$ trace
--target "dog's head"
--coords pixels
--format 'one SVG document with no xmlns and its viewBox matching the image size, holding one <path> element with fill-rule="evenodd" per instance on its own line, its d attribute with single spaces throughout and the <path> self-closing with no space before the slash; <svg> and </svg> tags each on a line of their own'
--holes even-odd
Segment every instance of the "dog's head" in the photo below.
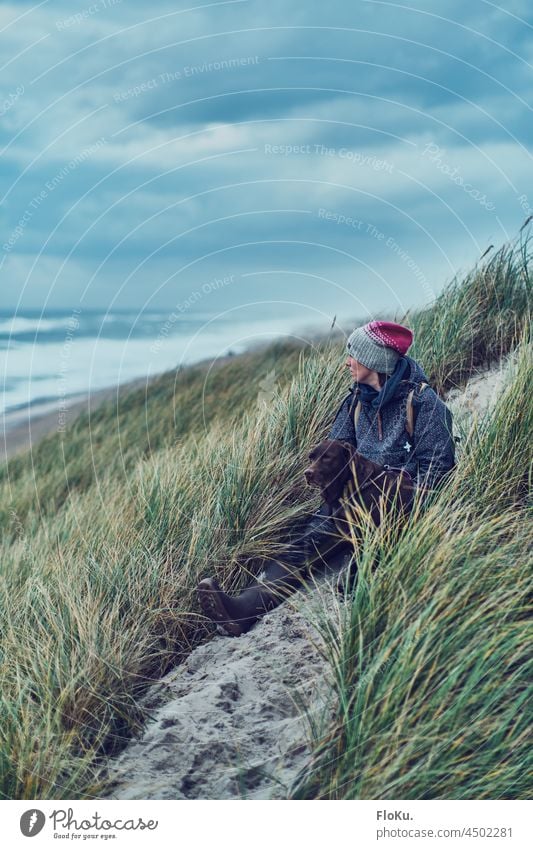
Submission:
<svg viewBox="0 0 533 849">
<path fill-rule="evenodd" d="M 330 501 L 340 496 L 345 485 L 351 474 L 350 463 L 359 456 L 351 443 L 337 440 L 324 440 L 311 450 L 309 454 L 310 465 L 305 469 L 304 474 L 308 485 L 318 487 L 325 494 L 326 500 Z"/>
<path fill-rule="evenodd" d="M 352 479 L 357 488 L 351 492 L 350 497 L 373 511 L 373 519 L 378 526 L 381 516 L 381 508 L 378 503 L 381 496 L 385 496 L 389 501 L 396 502 L 396 506 L 407 512 L 411 507 L 414 488 L 413 482 L 408 474 L 394 470 L 388 470 L 361 455 L 351 443 L 337 440 L 325 440 L 312 449 L 309 455 L 310 464 L 304 473 L 308 485 L 318 487 L 325 502 L 332 508 L 342 496 L 347 481 Z M 370 486 L 362 486 L 370 481 Z"/>
</svg>

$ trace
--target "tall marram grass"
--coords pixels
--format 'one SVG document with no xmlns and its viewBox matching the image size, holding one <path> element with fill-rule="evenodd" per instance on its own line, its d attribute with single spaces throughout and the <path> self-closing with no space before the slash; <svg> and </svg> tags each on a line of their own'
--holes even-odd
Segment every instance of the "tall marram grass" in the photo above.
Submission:
<svg viewBox="0 0 533 849">
<path fill-rule="evenodd" d="M 150 684 L 212 633 L 196 607 L 194 589 L 199 577 L 215 573 L 227 588 L 238 589 L 264 557 L 281 547 L 289 525 L 318 503 L 304 487 L 302 470 L 308 447 L 326 434 L 334 412 L 349 383 L 339 369 L 342 347 L 324 341 L 311 351 L 284 342 L 237 358 L 214 370 L 199 366 L 160 378 L 144 390 L 128 393 L 79 418 L 65 433 L 49 436 L 30 454 L 11 459 L 0 471 L 0 715 L 0 795 L 5 798 L 72 798 L 98 795 L 102 759 L 122 746 L 144 719 L 138 700 Z M 526 538 L 522 523 L 525 494 L 525 430 L 530 409 L 522 359 L 510 393 L 500 400 L 497 417 L 471 434 L 452 486 L 394 544 L 382 534 L 368 541 L 361 554 L 361 581 L 346 620 L 336 632 L 330 623 L 332 656 L 342 708 L 334 728 L 319 742 L 312 772 L 301 780 L 300 794 L 320 796 L 453 793 L 446 771 L 451 766 L 464 796 L 473 791 L 485 769 L 487 788 L 519 795 L 523 759 L 521 606 Z M 429 308 L 410 317 L 417 330 L 417 355 L 438 387 L 463 382 L 470 368 L 513 348 L 528 304 L 527 243 L 506 247 L 498 261 L 468 275 L 463 292 L 456 282 Z M 265 376 L 274 375 L 274 396 L 265 404 L 258 394 Z M 438 744 L 449 740 L 453 730 L 457 762 L 447 750 L 440 769 Z M 369 570 L 375 545 L 382 546 L 382 564 L 374 576 Z M 445 332 L 444 310 L 462 332 Z M 492 286 L 485 301 L 481 289 Z"/>
<path fill-rule="evenodd" d="M 143 720 L 136 702 L 147 686 L 211 633 L 197 611 L 193 592 L 200 576 L 214 572 L 229 585 L 238 586 L 260 557 L 278 548 L 288 523 L 310 506 L 301 473 L 304 448 L 324 433 L 327 410 L 334 406 L 342 389 L 338 351 L 318 351 L 293 363 L 294 375 L 267 405 L 257 400 L 257 383 L 271 366 L 273 351 L 263 354 L 247 356 L 251 384 L 246 390 L 255 403 L 241 403 L 239 423 L 225 424 L 229 414 L 221 398 L 217 417 L 204 430 L 196 426 L 173 447 L 166 447 L 135 464 L 127 475 L 106 472 L 83 492 L 74 491 L 56 514 L 31 523 L 31 531 L 5 534 L 0 549 L 2 716 L 0 755 L 0 786 L 4 798 L 68 798 L 95 793 L 99 758 L 118 749 Z M 276 346 L 279 375 L 294 356 L 293 346 Z M 237 403 L 233 394 L 226 403 L 237 419 Z M 206 377 L 199 372 L 200 386 Z"/>
<path fill-rule="evenodd" d="M 504 245 L 481 267 L 476 267 L 463 278 L 453 280 L 428 308 L 400 317 L 415 330 L 415 343 L 410 353 L 423 364 L 437 392 L 462 385 L 475 369 L 493 365 L 505 353 L 513 348 L 529 325 L 531 304 L 531 245 L 529 236 L 526 231 L 523 237 Z"/>
</svg>

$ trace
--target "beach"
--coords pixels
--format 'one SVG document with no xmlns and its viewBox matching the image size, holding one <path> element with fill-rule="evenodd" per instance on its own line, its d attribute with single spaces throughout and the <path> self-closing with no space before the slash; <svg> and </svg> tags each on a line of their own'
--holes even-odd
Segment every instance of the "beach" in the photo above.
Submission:
<svg viewBox="0 0 533 849">
<path fill-rule="evenodd" d="M 238 356 L 246 351 L 262 347 L 277 338 L 304 338 L 311 344 L 319 332 L 316 327 L 301 327 L 301 323 L 291 317 L 249 316 L 249 321 L 225 320 L 207 325 L 205 316 L 188 314 L 170 322 L 164 313 L 103 313 L 99 311 L 50 312 L 44 317 L 31 311 L 14 316 L 0 309 L 0 373 L 3 377 L 0 401 L 0 462 L 35 445 L 43 436 L 65 428 L 80 412 L 93 410 L 100 403 L 121 393 L 146 386 L 165 372 L 205 363 L 211 368 L 225 362 L 228 355 Z"/>
<path fill-rule="evenodd" d="M 30 449 L 43 437 L 61 429 L 62 430 L 84 411 L 91 411 L 104 401 L 117 396 L 117 387 L 110 387 L 85 394 L 78 394 L 66 399 L 38 402 L 21 409 L 9 411 L 4 414 L 2 432 L 0 438 L 0 463 L 15 455 Z M 145 379 L 141 381 L 133 381 L 118 388 L 120 393 L 146 383 Z"/>
<path fill-rule="evenodd" d="M 0 439 L 0 463 L 35 446 L 42 438 L 59 430 L 63 431 L 80 414 L 85 411 L 92 412 L 104 401 L 117 398 L 134 390 L 147 387 L 166 372 L 137 378 L 118 385 L 114 385 L 84 393 L 79 393 L 63 398 L 40 401 L 12 410 L 7 410 L 2 416 Z M 235 356 L 242 356 L 242 354 L 231 354 L 213 358 L 209 357 L 183 366 L 177 370 L 203 366 L 212 370 L 217 369 Z M 255 350 L 267 347 L 269 342 L 251 344 L 247 350 Z"/>
</svg>

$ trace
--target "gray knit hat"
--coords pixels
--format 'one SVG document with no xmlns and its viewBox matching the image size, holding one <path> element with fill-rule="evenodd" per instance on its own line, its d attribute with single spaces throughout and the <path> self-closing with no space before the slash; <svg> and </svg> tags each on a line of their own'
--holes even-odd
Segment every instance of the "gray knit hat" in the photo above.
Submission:
<svg viewBox="0 0 533 849">
<path fill-rule="evenodd" d="M 413 333 L 407 328 L 392 322 L 380 321 L 374 321 L 354 330 L 347 340 L 347 350 L 349 355 L 368 368 L 386 374 L 392 374 L 399 358 L 406 353 L 413 340 Z"/>
</svg>

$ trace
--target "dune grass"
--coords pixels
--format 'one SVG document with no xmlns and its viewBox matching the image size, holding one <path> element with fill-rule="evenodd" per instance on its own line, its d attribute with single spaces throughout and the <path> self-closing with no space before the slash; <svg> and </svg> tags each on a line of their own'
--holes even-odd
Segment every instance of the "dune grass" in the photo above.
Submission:
<svg viewBox="0 0 533 849">
<path fill-rule="evenodd" d="M 424 365 L 436 391 L 442 392 L 455 386 L 462 386 L 467 378 L 478 368 L 491 366 L 507 351 L 512 350 L 529 326 L 531 303 L 531 242 L 527 231 L 522 238 L 504 245 L 481 266 L 473 269 L 465 277 L 454 279 L 443 291 L 431 306 L 400 318 L 408 321 L 415 334 L 415 341 L 410 354 Z"/>
<path fill-rule="evenodd" d="M 198 612 L 193 592 L 199 577 L 215 573 L 227 588 L 238 589 L 264 556 L 279 550 L 288 526 L 319 502 L 304 487 L 302 470 L 309 446 L 326 434 L 334 411 L 349 384 L 340 369 L 342 345 L 326 340 L 309 349 L 286 342 L 240 356 L 213 370 L 202 366 L 164 375 L 144 390 L 133 391 L 76 420 L 65 432 L 46 437 L 32 453 L 11 459 L 0 471 L 0 665 L 1 669 L 0 794 L 3 798 L 82 798 L 98 794 L 102 757 L 117 751 L 144 719 L 137 701 L 149 685 L 212 633 Z M 493 752 L 486 740 L 481 757 L 468 733 L 458 748 L 458 765 L 470 757 L 463 794 L 471 792 L 485 767 L 496 773 L 486 787 L 522 790 L 517 770 L 523 762 L 522 690 L 514 714 L 509 701 L 512 684 L 522 680 L 522 619 L 514 615 L 522 597 L 524 559 L 525 431 L 529 414 L 524 355 L 513 382 L 523 395 L 501 398 L 496 417 L 469 437 L 452 488 L 393 544 L 381 535 L 366 543 L 356 598 L 342 627 L 331 631 L 330 643 L 344 709 L 326 739 L 318 740 L 314 770 L 300 782 L 299 795 L 342 798 L 357 794 L 382 798 L 394 790 L 446 797 L 452 788 L 434 746 L 479 714 L 477 730 L 501 736 Z M 416 354 L 437 386 L 461 385 L 471 370 L 515 347 L 529 306 L 528 239 L 503 248 L 496 259 L 446 289 L 433 307 L 408 317 L 418 333 Z M 371 576 L 372 546 L 381 545 L 384 567 Z M 480 633 L 489 629 L 493 661 L 483 655 Z M 365 754 L 365 782 L 347 781 Z M 507 744 L 509 768 L 498 774 L 501 753 Z M 377 711 L 363 710 L 377 695 L 384 707 Z M 387 769 L 378 768 L 378 750 L 391 761 Z M 404 689 L 397 688 L 398 657 Z M 412 784 L 399 778 L 413 772 Z"/>
</svg>

